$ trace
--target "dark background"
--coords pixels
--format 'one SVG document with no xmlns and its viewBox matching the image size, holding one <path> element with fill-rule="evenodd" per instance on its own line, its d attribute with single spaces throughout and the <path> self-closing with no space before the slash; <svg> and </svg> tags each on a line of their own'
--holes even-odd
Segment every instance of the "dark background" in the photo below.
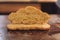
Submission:
<svg viewBox="0 0 60 40">
<path fill-rule="evenodd" d="M 42 11 L 48 12 L 50 14 L 57 14 L 55 13 L 59 14 L 60 12 L 59 13 L 59 9 L 56 4 L 57 3 L 41 3 L 41 7 Z"/>
</svg>

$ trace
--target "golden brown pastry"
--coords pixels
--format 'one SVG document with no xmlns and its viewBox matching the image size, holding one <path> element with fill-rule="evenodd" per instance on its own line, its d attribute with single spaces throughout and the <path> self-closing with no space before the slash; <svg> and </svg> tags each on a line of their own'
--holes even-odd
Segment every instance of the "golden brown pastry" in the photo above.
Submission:
<svg viewBox="0 0 60 40">
<path fill-rule="evenodd" d="M 47 24 L 48 20 L 50 17 L 46 12 L 42 12 L 42 11 L 32 6 L 28 6 L 24 8 L 22 8 L 20 9 L 15 12 L 11 12 L 13 13 L 9 14 L 8 19 L 10 20 L 11 24 L 8 24 L 7 27 L 8 29 L 13 30 L 18 30 L 16 29 L 21 30 L 28 30 L 37 29 L 42 30 L 46 30 L 50 28 L 50 26 L 51 25 Z"/>
<path fill-rule="evenodd" d="M 40 10 L 34 7 L 30 6 L 26 7 L 25 9 L 23 8 L 20 9 L 14 13 L 11 13 L 8 17 L 11 22 L 12 20 L 12 23 L 17 23 L 22 24 L 20 23 L 27 24 L 43 24 L 47 22 L 48 22 L 48 20 L 50 17 L 47 13 L 43 12 Z"/>
<path fill-rule="evenodd" d="M 35 30 L 33 29 L 42 30 L 49 30 L 50 26 L 50 25 L 46 23 L 41 25 L 39 24 L 33 24 L 29 25 L 25 24 L 8 24 L 7 27 L 8 29 L 13 30 Z"/>
</svg>

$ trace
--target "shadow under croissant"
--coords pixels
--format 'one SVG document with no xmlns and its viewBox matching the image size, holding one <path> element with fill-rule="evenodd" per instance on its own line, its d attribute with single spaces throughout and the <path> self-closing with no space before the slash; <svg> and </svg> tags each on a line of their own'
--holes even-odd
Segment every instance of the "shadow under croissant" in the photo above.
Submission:
<svg viewBox="0 0 60 40">
<path fill-rule="evenodd" d="M 9 40 L 56 40 L 54 39 L 49 35 L 48 36 L 48 32 L 46 31 L 10 31 L 8 32 Z"/>
</svg>

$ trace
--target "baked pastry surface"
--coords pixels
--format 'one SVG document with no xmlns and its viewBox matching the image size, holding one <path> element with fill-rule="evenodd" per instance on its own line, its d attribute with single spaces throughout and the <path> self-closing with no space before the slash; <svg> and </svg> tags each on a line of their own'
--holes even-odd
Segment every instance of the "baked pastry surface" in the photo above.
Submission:
<svg viewBox="0 0 60 40">
<path fill-rule="evenodd" d="M 50 29 L 50 25 L 48 24 L 42 24 L 44 25 L 36 24 L 29 25 L 23 24 L 8 24 L 7 27 L 9 30 L 36 30 L 34 29 L 41 30 L 49 30 Z"/>
<path fill-rule="evenodd" d="M 16 29 L 21 30 L 29 30 L 36 29 L 43 30 L 47 30 L 51 27 L 49 26 L 51 25 L 47 24 L 48 20 L 50 17 L 46 12 L 42 12 L 42 11 L 32 6 L 28 6 L 24 8 L 22 8 L 20 9 L 15 12 L 11 12 L 13 13 L 9 14 L 8 19 L 10 20 L 11 24 L 8 24 L 7 27 L 8 29 L 13 30 L 18 30 Z"/>
</svg>

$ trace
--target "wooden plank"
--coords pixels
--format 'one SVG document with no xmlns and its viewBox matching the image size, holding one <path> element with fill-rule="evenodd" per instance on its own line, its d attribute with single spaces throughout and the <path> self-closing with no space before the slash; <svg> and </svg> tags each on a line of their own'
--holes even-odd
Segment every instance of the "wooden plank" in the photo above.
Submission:
<svg viewBox="0 0 60 40">
<path fill-rule="evenodd" d="M 0 4 L 0 13 L 5 13 L 17 11 L 18 9 L 23 8 L 27 6 L 34 6 L 39 9 L 40 9 L 40 4 Z"/>
</svg>

